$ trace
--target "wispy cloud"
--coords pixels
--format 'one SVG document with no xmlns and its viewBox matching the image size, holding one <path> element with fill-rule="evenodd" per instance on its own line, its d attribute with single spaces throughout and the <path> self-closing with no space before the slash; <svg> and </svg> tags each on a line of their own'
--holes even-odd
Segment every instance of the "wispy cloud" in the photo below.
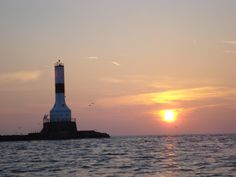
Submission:
<svg viewBox="0 0 236 177">
<path fill-rule="evenodd" d="M 87 58 L 91 60 L 98 60 L 98 59 L 102 61 L 104 61 L 104 58 L 101 58 L 97 56 L 88 56 Z M 111 61 L 108 60 L 108 62 L 118 67 L 122 65 L 116 61 L 112 60 L 114 61 L 109 60 Z"/>
<path fill-rule="evenodd" d="M 89 56 L 88 59 L 91 59 L 96 60 L 100 58 L 96 56 L 95 56 Z"/>
<path fill-rule="evenodd" d="M 228 97 L 236 96 L 236 89 L 217 87 L 201 87 L 199 88 L 181 89 L 157 92 L 145 93 L 141 94 L 124 96 L 112 98 L 109 98 L 101 100 L 101 105 L 107 105 L 105 106 L 114 105 L 148 105 L 163 104 L 172 105 L 185 101 L 205 100 L 209 99 L 218 98 L 226 99 Z"/>
<path fill-rule="evenodd" d="M 12 81 L 21 82 L 27 82 L 36 80 L 40 77 L 41 73 L 41 71 L 37 71 L 39 70 L 35 71 L 22 71 L 7 73 L 0 73 L 0 81 L 3 82 L 14 82 Z"/>
<path fill-rule="evenodd" d="M 121 64 L 115 61 L 112 61 L 111 63 L 116 66 L 120 66 Z"/>
<path fill-rule="evenodd" d="M 105 78 L 100 78 L 100 81 L 110 83 L 115 83 L 115 84 L 123 82 L 122 80 L 114 78 L 108 77 L 103 77 Z"/>
<path fill-rule="evenodd" d="M 236 50 L 225 50 L 224 53 L 231 54 L 236 54 Z"/>
<path fill-rule="evenodd" d="M 221 41 L 225 44 L 231 44 L 236 45 L 236 41 Z"/>
</svg>

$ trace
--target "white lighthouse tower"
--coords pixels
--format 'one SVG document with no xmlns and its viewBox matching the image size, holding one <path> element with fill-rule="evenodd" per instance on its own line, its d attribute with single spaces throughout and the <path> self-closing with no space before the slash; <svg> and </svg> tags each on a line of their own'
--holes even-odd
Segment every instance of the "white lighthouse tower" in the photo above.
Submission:
<svg viewBox="0 0 236 177">
<path fill-rule="evenodd" d="M 55 66 L 54 65 L 55 73 L 55 103 L 53 107 L 50 112 L 50 119 L 48 119 L 48 115 L 46 114 L 43 119 L 43 128 L 40 133 L 40 137 L 36 137 L 37 140 L 37 138 L 50 140 L 51 139 L 61 139 L 82 138 L 108 138 L 111 136 L 107 135 L 109 134 L 92 131 L 87 130 L 83 131 L 78 131 L 77 129 L 76 120 L 71 118 L 71 111 L 66 104 L 65 99 L 65 94 L 64 69 L 64 65 L 59 59 Z"/>
<path fill-rule="evenodd" d="M 71 120 L 71 111 L 66 104 L 65 99 L 65 89 L 64 69 L 64 65 L 59 59 L 58 61 L 55 65 L 55 103 L 53 107 L 50 112 L 50 122 L 70 122 Z"/>
</svg>

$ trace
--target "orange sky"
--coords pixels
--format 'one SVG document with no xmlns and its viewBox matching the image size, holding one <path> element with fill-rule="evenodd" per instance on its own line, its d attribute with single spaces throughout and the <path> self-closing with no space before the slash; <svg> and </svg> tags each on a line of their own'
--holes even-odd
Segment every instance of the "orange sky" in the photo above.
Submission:
<svg viewBox="0 0 236 177">
<path fill-rule="evenodd" d="M 110 133 L 112 135 L 182 134 L 199 133 L 236 133 L 236 76 L 235 72 L 236 62 L 236 1 L 230 0 L 182 0 L 178 1 L 172 0 L 139 0 L 61 1 L 31 1 L 27 0 L 17 1 L 10 1 L 2 0 L 0 4 L 0 61 L 0 134 L 23 133 L 38 131 L 42 128 L 42 119 L 44 114 L 49 112 L 54 103 L 54 74 L 53 66 L 59 56 L 65 64 L 66 84 L 66 101 L 72 112 L 73 117 L 77 118 L 78 129 L 93 129 Z M 170 124 L 162 121 L 159 112 L 167 109 L 172 109 L 178 111 L 177 120 Z M 87 106 L 92 102 L 96 103 L 92 106 Z"/>
</svg>

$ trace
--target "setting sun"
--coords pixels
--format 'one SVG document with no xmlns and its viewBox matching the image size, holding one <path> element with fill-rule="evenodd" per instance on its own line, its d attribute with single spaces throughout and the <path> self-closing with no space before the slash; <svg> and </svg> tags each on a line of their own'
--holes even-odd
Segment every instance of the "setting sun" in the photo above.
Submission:
<svg viewBox="0 0 236 177">
<path fill-rule="evenodd" d="M 175 110 L 169 109 L 171 110 L 161 110 L 160 113 L 162 122 L 163 121 L 168 123 L 172 123 L 176 121 L 177 113 L 177 111 Z"/>
</svg>

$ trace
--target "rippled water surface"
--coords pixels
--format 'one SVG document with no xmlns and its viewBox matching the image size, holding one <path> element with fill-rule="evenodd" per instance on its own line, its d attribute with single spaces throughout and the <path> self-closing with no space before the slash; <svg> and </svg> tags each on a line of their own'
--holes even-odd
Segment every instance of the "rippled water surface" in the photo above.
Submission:
<svg viewBox="0 0 236 177">
<path fill-rule="evenodd" d="M 160 136 L 138 137 L 113 137 L 109 139 L 95 139 L 73 140 L 49 141 L 10 142 L 0 142 L 0 176 L 167 176 L 236 176 L 236 135 L 192 135 L 190 136 Z"/>
</svg>

